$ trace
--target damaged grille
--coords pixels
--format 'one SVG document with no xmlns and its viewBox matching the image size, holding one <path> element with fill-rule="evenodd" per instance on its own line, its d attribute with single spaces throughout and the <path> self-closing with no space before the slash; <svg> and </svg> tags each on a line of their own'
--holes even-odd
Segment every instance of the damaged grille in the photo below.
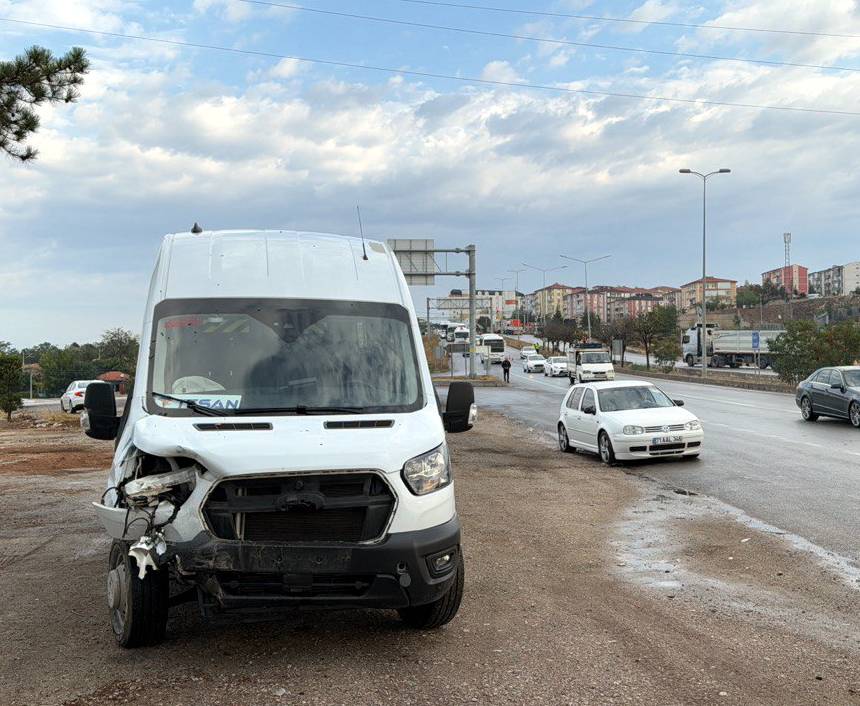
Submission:
<svg viewBox="0 0 860 706">
<path fill-rule="evenodd" d="M 376 540 L 384 533 L 394 507 L 395 499 L 389 488 L 378 474 L 368 472 L 364 473 L 285 476 L 270 478 L 224 480 L 214 488 L 204 507 L 204 514 L 213 533 L 220 539 L 262 542 L 344 542 L 353 543 Z"/>
</svg>

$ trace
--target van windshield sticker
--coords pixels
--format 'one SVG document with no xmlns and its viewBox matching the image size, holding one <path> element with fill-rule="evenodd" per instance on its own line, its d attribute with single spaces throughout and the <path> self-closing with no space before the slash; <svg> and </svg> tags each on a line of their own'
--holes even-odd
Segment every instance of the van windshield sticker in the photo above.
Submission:
<svg viewBox="0 0 860 706">
<path fill-rule="evenodd" d="M 214 394 L 202 396 L 195 394 L 183 394 L 179 393 L 172 396 L 192 402 L 200 406 L 215 409 L 239 409 L 241 406 L 242 395 L 220 394 Z M 165 399 L 158 400 L 159 407 L 176 409 L 185 407 L 180 402 L 173 400 Z"/>
</svg>

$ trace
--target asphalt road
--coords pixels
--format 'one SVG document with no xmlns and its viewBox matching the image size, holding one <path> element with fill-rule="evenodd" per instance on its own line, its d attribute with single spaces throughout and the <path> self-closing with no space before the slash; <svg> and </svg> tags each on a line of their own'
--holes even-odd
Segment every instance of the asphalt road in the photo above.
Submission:
<svg viewBox="0 0 860 706">
<path fill-rule="evenodd" d="M 657 384 L 673 398 L 684 400 L 688 409 L 701 418 L 707 435 L 700 462 L 659 461 L 626 465 L 626 471 L 665 481 L 688 490 L 715 497 L 760 520 L 800 536 L 825 549 L 860 563 L 860 433 L 846 422 L 822 419 L 815 423 L 803 423 L 792 395 L 744 390 L 662 380 Z M 518 351 L 510 350 L 512 379 L 510 388 L 478 388 L 475 395 L 479 406 L 498 411 L 530 426 L 535 434 L 555 436 L 560 401 L 569 384 L 566 379 L 523 374 Z M 499 366 L 492 366 L 495 374 L 502 375 Z M 595 470 L 599 470 L 598 459 L 594 458 Z"/>
</svg>

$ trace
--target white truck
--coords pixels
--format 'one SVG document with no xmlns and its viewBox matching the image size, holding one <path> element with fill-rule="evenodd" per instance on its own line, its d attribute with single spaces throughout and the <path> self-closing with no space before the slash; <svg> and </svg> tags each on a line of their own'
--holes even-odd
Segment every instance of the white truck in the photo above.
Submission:
<svg viewBox="0 0 860 706">
<path fill-rule="evenodd" d="M 270 612 L 280 608 L 396 608 L 405 624 L 420 629 L 437 628 L 455 617 L 463 594 L 463 561 L 446 433 L 468 431 L 475 419 L 474 392 L 468 383 L 451 382 L 444 413 L 435 394 L 410 293 L 397 261 L 384 243 L 326 234 L 283 231 L 205 231 L 165 236 L 148 289 L 135 383 L 119 418 L 112 386 L 93 382 L 86 389 L 81 427 L 92 438 L 115 441 L 115 453 L 103 493 L 93 508 L 112 541 L 107 572 L 108 619 L 119 646 L 150 646 L 164 639 L 169 606 L 195 601 L 206 618 L 230 611 Z"/>
<path fill-rule="evenodd" d="M 571 384 L 602 381 L 615 379 L 615 372 L 610 353 L 600 344 L 583 344 L 568 352 L 568 358 L 567 373 Z"/>
<path fill-rule="evenodd" d="M 501 364 L 504 357 L 505 347 L 504 338 L 500 335 L 492 333 L 482 335 L 479 339 L 478 345 L 487 348 L 486 358 L 493 364 Z M 481 363 L 485 363 L 485 357 L 482 353 L 481 358 Z"/>
<path fill-rule="evenodd" d="M 708 342 L 707 353 L 709 357 L 709 366 L 717 368 L 728 367 L 737 368 L 744 365 L 751 366 L 757 365 L 763 370 L 773 364 L 773 355 L 770 351 L 770 342 L 786 332 L 782 330 L 722 330 L 715 326 L 708 326 Z M 702 352 L 701 337 L 701 325 L 689 329 L 684 335 L 682 340 L 684 361 L 691 367 L 701 363 Z"/>
</svg>

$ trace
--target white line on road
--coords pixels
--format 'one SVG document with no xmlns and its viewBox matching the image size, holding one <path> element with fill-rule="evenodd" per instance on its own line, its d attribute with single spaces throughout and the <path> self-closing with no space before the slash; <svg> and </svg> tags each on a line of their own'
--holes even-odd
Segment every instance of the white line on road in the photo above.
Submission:
<svg viewBox="0 0 860 706">
<path fill-rule="evenodd" d="M 854 456 L 860 456 L 860 452 L 851 451 L 826 445 L 790 438 L 778 436 L 771 434 L 755 431 L 745 428 L 737 427 L 723 423 L 703 420 L 704 424 L 712 426 L 718 426 L 727 428 L 745 434 L 763 437 L 773 440 L 777 440 L 786 443 L 790 443 L 808 446 L 829 451 L 835 451 L 845 453 Z"/>
</svg>

